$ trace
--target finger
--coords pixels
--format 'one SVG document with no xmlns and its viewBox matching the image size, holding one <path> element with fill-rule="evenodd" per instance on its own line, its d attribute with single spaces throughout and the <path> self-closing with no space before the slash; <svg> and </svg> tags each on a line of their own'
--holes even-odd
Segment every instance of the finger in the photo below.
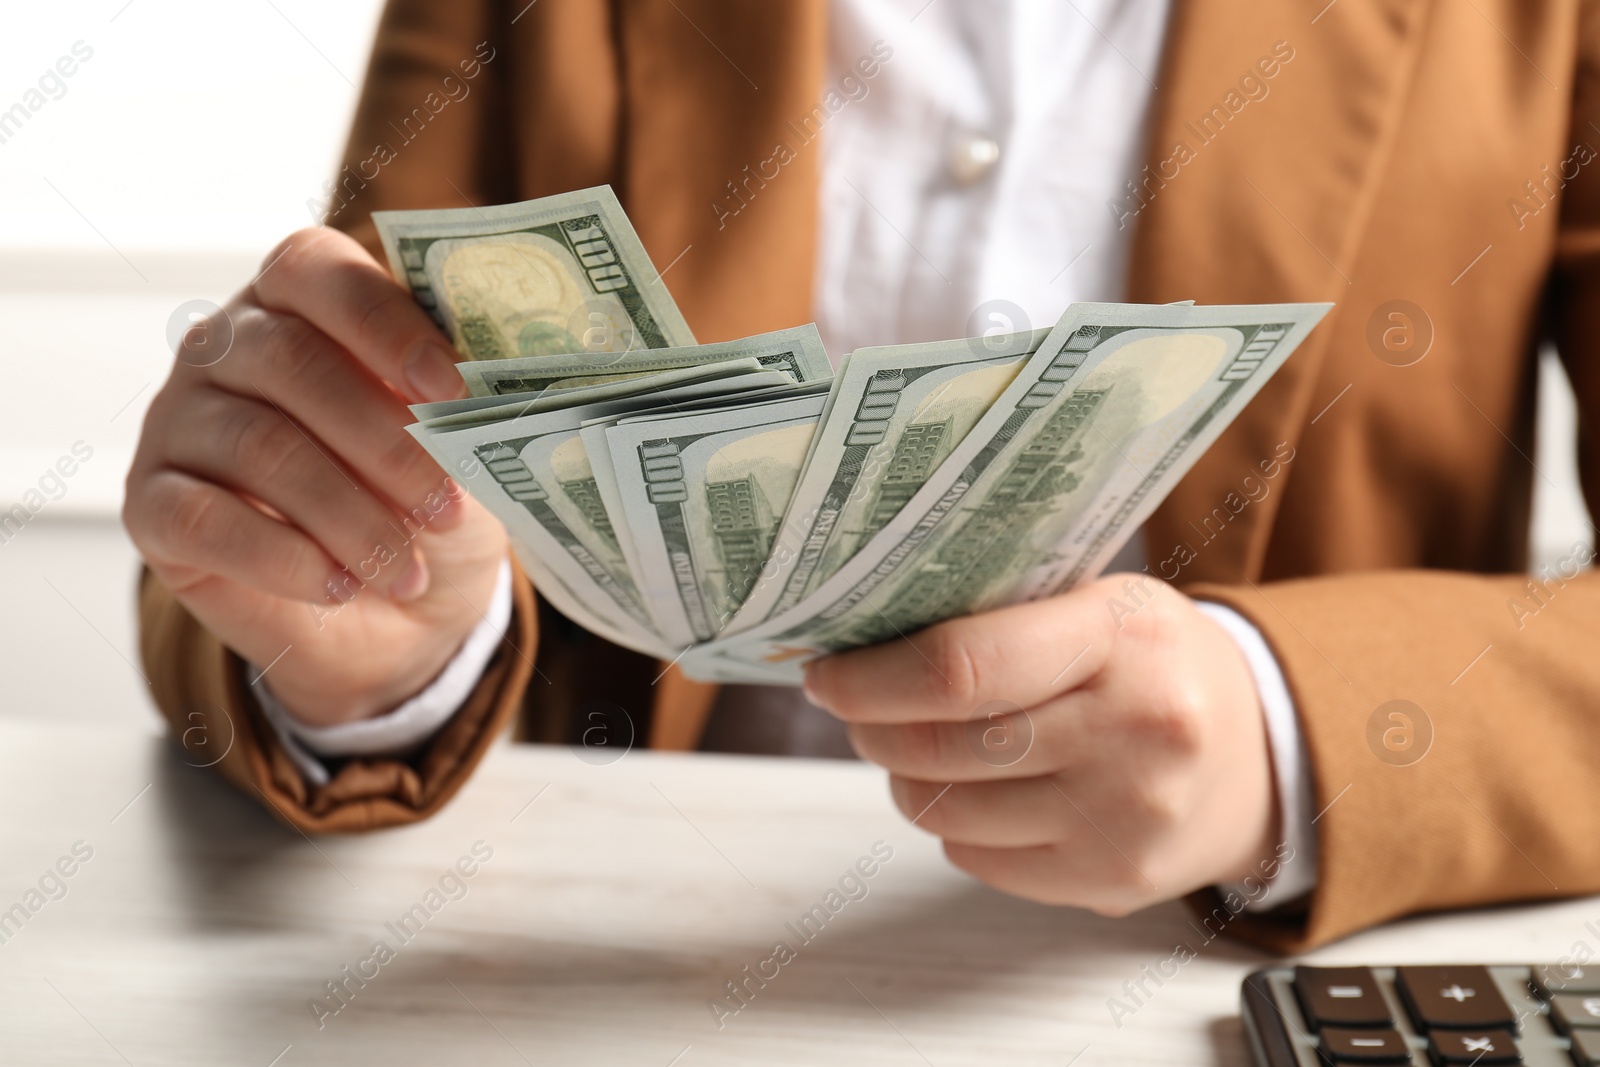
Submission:
<svg viewBox="0 0 1600 1067">
<path fill-rule="evenodd" d="M 1012 848 L 1041 845 L 1067 840 L 1079 834 L 1083 820 L 1071 807 L 1050 776 L 994 782 L 943 784 L 890 775 L 891 794 L 899 810 L 922 829 L 953 843 Z"/>
<path fill-rule="evenodd" d="M 1103 604 L 1086 590 L 938 623 L 905 639 L 826 657 L 807 665 L 805 688 L 811 699 L 847 721 L 886 723 L 965 720 L 987 703 L 1001 701 L 1026 708 L 1076 686 L 1096 672 L 1109 654 L 1112 629 Z"/>
<path fill-rule="evenodd" d="M 989 885 L 1011 895 L 1046 904 L 1085 907 L 1107 915 L 1121 916 L 1180 893 L 1182 886 L 1167 891 L 1149 878 L 1116 845 L 1097 835 L 1079 835 L 1069 841 L 1017 848 L 1009 848 L 947 842 L 944 850 L 951 863 Z"/>
<path fill-rule="evenodd" d="M 132 538 L 159 577 L 180 595 L 212 574 L 275 596 L 310 602 L 325 602 L 343 574 L 338 564 L 304 533 L 262 513 L 228 490 L 179 470 L 163 470 L 147 478 L 138 493 L 129 492 L 123 518 Z"/>
<path fill-rule="evenodd" d="M 218 362 L 212 373 L 212 383 L 237 395 L 267 403 L 303 427 L 363 483 L 386 499 L 399 515 L 411 517 L 436 530 L 452 529 L 464 515 L 457 503 L 462 491 L 403 427 L 413 421 L 404 403 L 357 360 L 302 318 L 263 311 L 239 324 L 236 340 L 250 344 L 254 359 Z"/>
<path fill-rule="evenodd" d="M 277 248 L 253 286 L 258 299 L 267 308 L 299 315 L 360 359 L 371 371 L 416 401 L 436 401 L 466 396 L 466 385 L 455 369 L 456 355 L 431 319 L 368 253 L 350 237 L 324 227 L 295 232 Z"/>
<path fill-rule="evenodd" d="M 425 591 L 429 577 L 420 554 L 397 523 L 391 510 L 352 479 L 305 431 L 270 406 L 214 390 L 202 390 L 188 405 L 182 426 L 174 430 L 167 444 L 167 460 L 170 465 L 246 493 L 272 508 L 322 546 L 323 550 L 355 577 L 357 587 L 370 585 L 400 601 L 415 599 Z"/>
<path fill-rule="evenodd" d="M 151 565 L 155 575 L 171 588 L 188 611 L 212 633 L 221 637 L 231 650 L 258 667 L 270 667 L 285 650 L 285 635 L 304 631 L 309 624 L 321 632 L 324 627 L 337 625 L 344 601 L 332 593 L 310 599 L 286 594 L 283 590 L 267 590 L 212 572 L 202 572 L 186 568 L 172 569 Z"/>
<path fill-rule="evenodd" d="M 1103 714 L 1098 696 L 1087 691 L 1064 695 L 1033 709 L 1019 709 L 1011 705 L 985 705 L 994 711 L 960 722 L 850 723 L 849 736 L 857 755 L 896 774 L 925 781 L 976 782 L 1024 778 L 1057 772 L 1097 758 L 1099 750 L 1091 725 Z"/>
</svg>

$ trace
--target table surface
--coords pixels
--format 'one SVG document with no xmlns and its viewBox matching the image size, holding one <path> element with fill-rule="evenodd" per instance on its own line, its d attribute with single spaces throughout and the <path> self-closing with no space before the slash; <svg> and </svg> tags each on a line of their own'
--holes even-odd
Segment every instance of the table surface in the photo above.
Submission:
<svg viewBox="0 0 1600 1067">
<path fill-rule="evenodd" d="M 0 909 L 36 907 L 0 948 L 0 1063 L 33 1064 L 621 1064 L 806 1063 L 1115 1065 L 1249 1063 L 1236 1011 L 1239 981 L 1268 958 L 1222 939 L 1206 944 L 1178 904 L 1119 920 L 1035 905 L 994 893 L 947 865 L 936 842 L 893 810 L 881 772 L 856 763 L 633 753 L 603 765 L 567 749 L 501 745 L 447 810 L 423 825 L 362 836 L 305 838 L 149 732 L 88 730 L 0 720 Z M 1324 963 L 1557 960 L 1600 927 L 1600 899 L 1432 917 L 1371 931 L 1316 954 Z M 1183 942 L 1198 953 L 1130 1014 L 1114 1019 L 1109 1001 Z M 894 853 L 850 898 L 826 896 L 878 841 Z M 473 848 L 492 855 L 468 879 L 444 877 Z M 807 942 L 790 929 L 817 904 L 829 918 Z M 745 966 L 771 978 L 747 983 L 746 1003 L 728 998 L 726 982 L 745 980 Z M 349 975 L 344 1004 L 325 985 Z M 72 877 L 48 876 L 64 856 Z"/>
</svg>

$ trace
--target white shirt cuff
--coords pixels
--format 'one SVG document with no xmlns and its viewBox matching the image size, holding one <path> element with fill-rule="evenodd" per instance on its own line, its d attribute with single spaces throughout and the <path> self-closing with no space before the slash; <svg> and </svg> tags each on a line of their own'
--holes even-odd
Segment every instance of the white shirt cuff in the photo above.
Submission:
<svg viewBox="0 0 1600 1067">
<path fill-rule="evenodd" d="M 1243 900 L 1246 912 L 1266 912 L 1308 894 L 1316 885 L 1318 873 L 1317 843 L 1313 823 L 1313 784 L 1311 768 L 1294 705 L 1281 669 L 1259 630 L 1241 615 L 1224 605 L 1197 600 L 1196 607 L 1220 625 L 1238 645 L 1252 671 L 1262 707 L 1274 768 L 1283 839 L 1274 858 L 1278 867 L 1272 877 L 1262 877 L 1216 887 L 1225 897 L 1233 893 Z"/>
<path fill-rule="evenodd" d="M 255 687 L 259 705 L 297 766 L 312 784 L 325 785 L 331 776 L 321 757 L 394 756 L 416 749 L 450 720 L 470 696 L 505 635 L 512 613 L 512 572 L 508 561 L 501 562 L 491 599 L 481 621 L 445 668 L 426 688 L 388 713 L 354 722 L 325 727 L 312 727 L 296 720 L 271 691 L 264 679 Z M 249 670 L 259 678 L 259 669 L 252 664 Z"/>
</svg>

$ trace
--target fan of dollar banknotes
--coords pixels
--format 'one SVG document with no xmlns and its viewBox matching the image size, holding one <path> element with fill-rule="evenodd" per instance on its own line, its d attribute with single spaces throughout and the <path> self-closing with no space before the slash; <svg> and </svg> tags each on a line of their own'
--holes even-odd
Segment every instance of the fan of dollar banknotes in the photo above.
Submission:
<svg viewBox="0 0 1600 1067">
<path fill-rule="evenodd" d="M 933 622 L 1067 589 L 1095 576 L 1323 316 L 1331 304 L 1236 306 L 1073 304 L 1051 329 L 853 351 L 832 367 L 814 325 L 699 346 L 609 187 L 499 207 L 374 214 L 392 270 L 458 347 L 471 398 L 415 406 L 412 433 L 443 468 L 502 520 L 540 595 L 583 628 L 636 651 L 679 662 L 690 676 L 719 681 L 797 683 L 807 659 L 908 634 Z"/>
</svg>

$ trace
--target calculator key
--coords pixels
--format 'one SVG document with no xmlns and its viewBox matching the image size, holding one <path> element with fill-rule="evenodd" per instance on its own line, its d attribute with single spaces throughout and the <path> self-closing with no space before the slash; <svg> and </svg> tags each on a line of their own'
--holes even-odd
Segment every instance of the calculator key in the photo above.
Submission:
<svg viewBox="0 0 1600 1067">
<path fill-rule="evenodd" d="M 1458 965 L 1454 966 L 1417 966 L 1397 968 L 1397 984 L 1420 1029 L 1447 1028 L 1513 1028 L 1515 1017 L 1493 981 L 1486 967 Z"/>
<path fill-rule="evenodd" d="M 1438 1064 L 1488 1065 L 1521 1064 L 1521 1059 L 1513 1037 L 1508 1030 L 1489 1029 L 1484 1030 L 1434 1031 L 1429 1034 L 1430 1049 Z"/>
<path fill-rule="evenodd" d="M 1582 996 L 1574 994 L 1558 994 L 1550 998 L 1551 1014 L 1558 1028 L 1569 1034 L 1576 1030 L 1600 1028 L 1600 996 Z"/>
<path fill-rule="evenodd" d="M 1538 994 L 1545 999 L 1561 993 L 1600 995 L 1600 967 L 1590 967 L 1574 965 L 1549 964 L 1531 968 L 1531 982 Z"/>
<path fill-rule="evenodd" d="M 1409 1048 L 1401 1034 L 1392 1029 L 1346 1029 L 1327 1027 L 1320 1033 L 1320 1049 L 1324 1064 L 1408 1064 L 1412 1062 Z"/>
<path fill-rule="evenodd" d="M 1361 1027 L 1392 1027 L 1394 1023 L 1371 970 L 1363 967 L 1345 967 L 1325 968 L 1301 966 L 1295 968 L 1294 986 L 1309 1025 L 1315 1030 L 1324 1026 Z"/>
<path fill-rule="evenodd" d="M 1579 1067 L 1600 1067 L 1600 1030 L 1577 1030 L 1572 1033 L 1572 1056 Z"/>
</svg>

